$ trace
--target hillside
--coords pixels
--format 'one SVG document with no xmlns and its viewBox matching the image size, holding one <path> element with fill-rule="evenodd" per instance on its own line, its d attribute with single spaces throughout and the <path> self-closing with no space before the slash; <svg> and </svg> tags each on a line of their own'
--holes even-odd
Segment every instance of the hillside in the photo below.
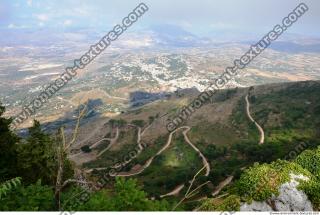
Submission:
<svg viewBox="0 0 320 215">
<path fill-rule="evenodd" d="M 227 184 L 238 179 L 243 171 L 257 162 L 269 163 L 278 159 L 292 160 L 303 151 L 309 148 L 314 148 L 320 145 L 320 82 L 314 81 L 275 84 L 222 90 L 215 94 L 209 102 L 196 112 L 176 131 L 169 133 L 166 129 L 167 122 L 179 113 L 179 110 L 189 103 L 199 93 L 195 90 L 185 90 L 161 100 L 150 103 L 122 114 L 111 120 L 107 119 L 88 123 L 81 127 L 79 142 L 75 146 L 70 157 L 79 167 L 83 169 L 92 180 L 97 180 L 99 174 L 106 173 L 111 169 L 116 170 L 118 176 L 122 176 L 136 178 L 145 191 L 152 197 L 159 198 L 165 194 L 167 201 L 174 201 L 183 198 L 194 175 L 208 162 L 207 167 L 203 169 L 194 182 L 193 186 L 205 184 L 192 198 L 185 200 L 184 209 L 192 209 L 197 201 L 221 190 Z M 91 148 L 89 153 L 82 152 L 80 148 L 85 146 Z M 134 152 L 132 156 L 127 155 Z M 117 128 L 119 133 L 117 137 Z"/>
<path fill-rule="evenodd" d="M 96 107 L 101 104 L 97 99 L 87 101 L 56 122 L 42 125 L 37 120 L 24 136 L 19 136 L 10 129 L 11 119 L 4 117 L 5 107 L 0 105 L 0 161 L 1 165 L 0 192 L 0 210 L 51 210 L 88 211 L 156 211 L 161 210 L 192 211 L 235 211 L 302 211 L 319 210 L 320 200 L 319 193 L 320 108 L 320 81 L 306 81 L 304 82 L 282 83 L 240 88 L 225 89 L 218 91 L 200 108 L 194 112 L 174 130 L 169 132 L 166 125 L 200 94 L 195 88 L 180 90 L 174 93 L 164 92 L 159 97 L 140 106 L 134 106 L 118 115 L 108 118 L 96 113 Z M 150 96 L 140 91 L 136 96 L 137 100 Z"/>
</svg>

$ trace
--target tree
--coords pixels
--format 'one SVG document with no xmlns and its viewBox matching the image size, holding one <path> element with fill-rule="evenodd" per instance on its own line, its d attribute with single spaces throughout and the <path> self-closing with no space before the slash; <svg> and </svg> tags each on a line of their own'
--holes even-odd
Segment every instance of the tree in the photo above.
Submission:
<svg viewBox="0 0 320 215">
<path fill-rule="evenodd" d="M 58 165 L 56 178 L 55 185 L 55 195 L 54 193 L 55 205 L 56 209 L 61 210 L 61 195 L 62 191 L 68 184 L 73 183 L 83 184 L 87 184 L 89 183 L 84 180 L 78 180 L 73 178 L 73 175 L 68 175 L 66 171 L 66 166 L 70 166 L 70 162 L 67 158 L 67 154 L 68 150 L 72 147 L 76 140 L 78 136 L 80 124 L 81 121 L 86 114 L 87 110 L 87 103 L 83 108 L 78 110 L 79 111 L 76 125 L 72 133 L 71 141 L 67 141 L 67 139 L 65 133 L 64 127 L 61 127 L 60 130 L 59 134 L 57 137 L 57 142 L 58 144 L 56 148 L 57 157 Z M 66 181 L 66 178 L 70 178 L 68 179 Z"/>
<path fill-rule="evenodd" d="M 146 197 L 146 193 L 139 188 L 136 181 L 132 179 L 126 180 L 123 178 L 117 178 L 116 180 L 115 187 L 115 191 L 116 195 L 112 197 L 115 207 L 116 211 L 145 211 L 164 210 L 168 209 L 167 206 L 168 206 L 166 202 L 162 202 L 152 201 L 150 200 Z"/>
<path fill-rule="evenodd" d="M 0 185 L 0 201 L 3 198 L 10 192 L 21 184 L 21 178 L 17 177 L 19 178 L 14 178 L 7 181 L 1 184 Z"/>
<path fill-rule="evenodd" d="M 85 145 L 81 147 L 81 151 L 85 153 L 90 153 L 92 151 L 89 145 Z"/>
<path fill-rule="evenodd" d="M 42 132 L 40 123 L 35 120 L 33 126 L 29 130 L 29 135 L 30 135 L 27 139 L 25 144 L 20 144 L 18 148 L 19 156 L 18 161 L 18 165 L 19 171 L 25 183 L 28 184 L 36 183 L 40 179 L 45 184 L 50 185 L 54 185 L 57 167 L 57 163 L 54 148 L 54 141 L 50 137 L 50 136 Z M 32 174 L 29 173 L 32 172 Z"/>
<path fill-rule="evenodd" d="M 209 145 L 208 145 L 204 153 L 206 157 L 210 159 L 210 160 L 217 159 L 217 158 L 222 157 L 226 155 L 227 149 L 225 146 L 218 146 L 211 144 Z"/>
<path fill-rule="evenodd" d="M 10 129 L 10 125 L 12 121 L 13 120 L 2 117 L 5 111 L 5 107 L 1 106 L 1 103 L 0 106 L 0 182 L 2 182 L 12 178 L 16 176 L 17 170 L 17 157 L 16 144 L 19 140 L 19 139 Z"/>
<path fill-rule="evenodd" d="M 132 179 L 126 180 L 123 178 L 116 178 L 116 181 L 114 189 L 114 193 L 109 192 L 106 190 L 102 190 L 97 192 L 92 195 L 89 201 L 84 204 L 82 204 L 75 210 L 86 211 L 160 211 L 169 210 L 169 204 L 165 201 L 161 201 L 155 200 L 153 201 L 148 199 L 145 192 L 140 189 L 137 185 L 136 180 Z"/>
<path fill-rule="evenodd" d="M 132 119 L 131 124 L 135 125 L 139 127 L 143 127 L 145 124 L 144 120 L 133 120 Z"/>
<path fill-rule="evenodd" d="M 152 124 L 154 122 L 155 118 L 154 116 L 150 116 L 148 117 L 149 123 L 150 124 Z"/>
<path fill-rule="evenodd" d="M 0 200 L 0 211 L 46 211 L 53 210 L 53 192 L 52 187 L 47 186 L 42 184 L 40 179 L 37 183 L 27 186 L 28 187 L 21 186 L 17 188 L 5 197 Z"/>
<path fill-rule="evenodd" d="M 127 123 L 125 120 L 120 118 L 121 119 L 116 120 L 118 119 L 110 119 L 108 123 L 109 123 L 109 124 L 112 128 L 115 127 L 124 127 Z"/>
<path fill-rule="evenodd" d="M 256 96 L 255 95 L 251 95 L 249 98 L 250 103 L 255 103 L 256 101 Z"/>
</svg>

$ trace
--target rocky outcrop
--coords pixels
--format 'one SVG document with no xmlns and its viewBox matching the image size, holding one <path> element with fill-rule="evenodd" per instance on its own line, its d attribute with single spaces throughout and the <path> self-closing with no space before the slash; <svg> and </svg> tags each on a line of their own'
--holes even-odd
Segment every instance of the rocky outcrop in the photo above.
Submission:
<svg viewBox="0 0 320 215">
<path fill-rule="evenodd" d="M 265 202 L 261 202 L 253 201 L 251 204 L 245 203 L 241 205 L 240 210 L 241 211 L 261 211 L 259 212 L 268 211 L 273 211 L 271 207 L 272 206 L 270 206 Z"/>
<path fill-rule="evenodd" d="M 302 191 L 297 188 L 301 180 L 308 181 L 309 179 L 308 177 L 301 175 L 290 174 L 291 181 L 283 184 L 279 188 L 279 195 L 271 198 L 265 201 L 261 202 L 254 201 L 249 204 L 247 203 L 243 203 L 240 208 L 240 211 L 313 211 L 313 207 L 306 194 Z"/>
</svg>

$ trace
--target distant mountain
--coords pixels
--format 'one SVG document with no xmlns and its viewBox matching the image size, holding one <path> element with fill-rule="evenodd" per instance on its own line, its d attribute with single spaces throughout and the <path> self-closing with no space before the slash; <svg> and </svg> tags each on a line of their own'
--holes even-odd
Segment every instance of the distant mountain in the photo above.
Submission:
<svg viewBox="0 0 320 215">
<path fill-rule="evenodd" d="M 276 40 L 270 47 L 272 49 L 283 52 L 293 53 L 297 53 L 310 52 L 319 53 L 320 51 L 320 43 L 312 44 L 299 44 L 292 42 L 285 42 L 281 41 L 277 42 Z"/>
<path fill-rule="evenodd" d="M 156 40 L 159 46 L 160 45 L 170 46 L 179 47 L 190 47 L 195 46 L 198 44 L 200 44 L 199 39 L 201 39 L 197 36 L 189 32 L 178 26 L 172 25 L 155 25 L 157 26 L 152 26 L 147 30 L 151 32 L 153 32 L 152 33 Z"/>
</svg>

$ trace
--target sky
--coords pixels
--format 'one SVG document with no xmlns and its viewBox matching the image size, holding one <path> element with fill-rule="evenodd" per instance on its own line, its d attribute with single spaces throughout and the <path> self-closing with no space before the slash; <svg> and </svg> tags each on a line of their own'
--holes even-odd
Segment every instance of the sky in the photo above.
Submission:
<svg viewBox="0 0 320 215">
<path fill-rule="evenodd" d="M 277 24 L 302 1 L 295 0 L 198 0 L 145 0 L 144 3 L 148 5 L 149 10 L 135 26 L 136 31 L 154 25 L 169 24 L 178 26 L 197 35 L 202 35 L 209 34 L 216 31 L 227 31 L 254 32 L 258 33 L 267 31 Z M 108 29 L 118 23 L 142 1 L 132 0 L 34 0 L 0 0 L 0 30 L 28 29 L 35 30 L 46 28 L 62 30 L 67 29 L 69 30 L 81 28 L 93 28 L 99 30 Z M 305 35 L 309 35 L 320 36 L 319 26 L 320 16 L 320 0 L 306 0 L 304 1 L 309 7 L 309 11 L 290 30 L 290 32 Z"/>
</svg>

